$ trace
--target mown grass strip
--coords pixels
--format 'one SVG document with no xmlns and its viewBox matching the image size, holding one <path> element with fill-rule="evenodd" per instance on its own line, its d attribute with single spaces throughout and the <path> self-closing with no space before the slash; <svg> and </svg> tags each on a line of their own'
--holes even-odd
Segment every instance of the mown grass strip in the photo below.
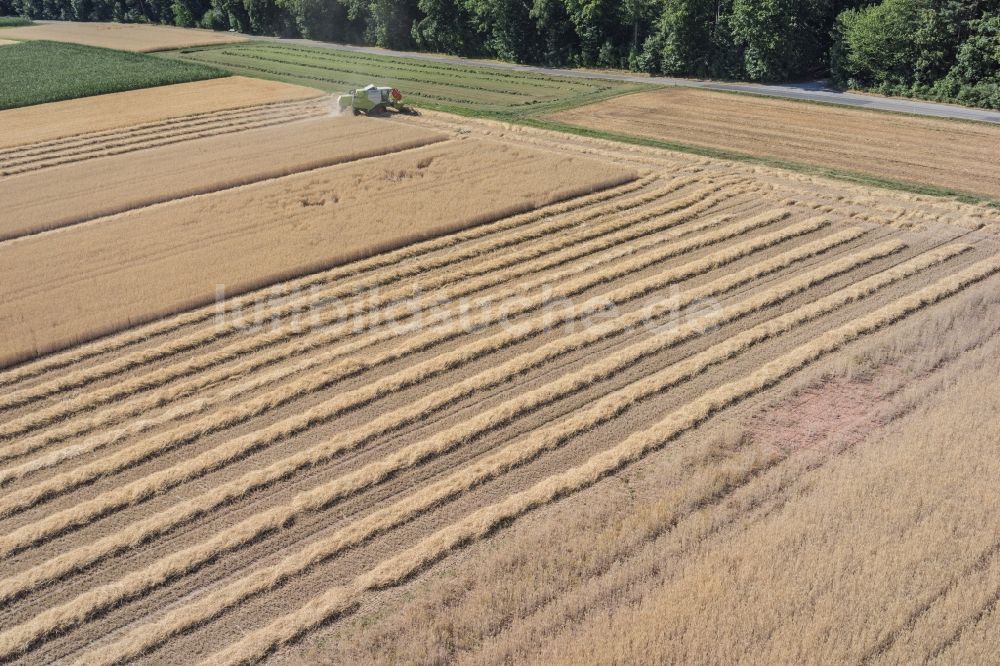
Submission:
<svg viewBox="0 0 1000 666">
<path fill-rule="evenodd" d="M 632 435 L 613 447 L 595 455 L 580 465 L 550 477 L 498 503 L 478 510 L 359 576 L 347 586 L 332 588 L 315 597 L 301 608 L 247 635 L 231 646 L 209 657 L 203 663 L 217 665 L 252 663 L 264 657 L 277 646 L 290 641 L 350 608 L 365 592 L 394 586 L 418 573 L 451 552 L 487 536 L 526 513 L 592 485 L 663 446 L 718 412 L 780 382 L 797 371 L 862 336 L 881 329 L 1000 271 L 1000 260 L 993 258 L 946 278 L 819 337 L 766 364 L 749 375 L 716 388 L 669 414 L 653 427 Z M 277 586 L 287 578 L 272 569 L 245 584 L 255 586 L 272 581 Z M 318 553 L 305 551 L 289 558 L 303 560 Z M 408 499 L 413 502 L 429 488 Z M 300 560 L 296 565 L 309 567 L 309 563 Z M 478 471 L 474 468 L 464 473 L 471 476 Z M 319 543 L 310 548 L 319 551 Z"/>
</svg>

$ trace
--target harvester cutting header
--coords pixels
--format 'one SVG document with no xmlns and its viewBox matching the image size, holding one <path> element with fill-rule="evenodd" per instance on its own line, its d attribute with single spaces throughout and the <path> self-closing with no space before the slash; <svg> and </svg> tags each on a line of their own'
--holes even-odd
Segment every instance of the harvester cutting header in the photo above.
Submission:
<svg viewBox="0 0 1000 666">
<path fill-rule="evenodd" d="M 400 113 L 411 114 L 416 113 L 403 103 L 403 97 L 400 91 L 393 87 L 379 87 L 371 84 L 363 88 L 356 89 L 338 97 L 339 108 L 342 113 L 350 110 L 355 114 L 376 115 L 385 113 L 390 109 Z"/>
</svg>

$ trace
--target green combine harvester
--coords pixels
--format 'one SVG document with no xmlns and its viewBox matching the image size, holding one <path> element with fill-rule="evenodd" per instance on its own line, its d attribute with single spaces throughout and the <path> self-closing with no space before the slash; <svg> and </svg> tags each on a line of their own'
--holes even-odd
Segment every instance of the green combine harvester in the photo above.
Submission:
<svg viewBox="0 0 1000 666">
<path fill-rule="evenodd" d="M 377 115 L 385 113 L 390 109 L 399 113 L 412 114 L 416 113 L 402 102 L 403 97 L 398 89 L 391 87 L 379 87 L 372 84 L 362 88 L 356 89 L 338 97 L 339 110 L 343 113 L 349 110 L 355 115 Z"/>
</svg>

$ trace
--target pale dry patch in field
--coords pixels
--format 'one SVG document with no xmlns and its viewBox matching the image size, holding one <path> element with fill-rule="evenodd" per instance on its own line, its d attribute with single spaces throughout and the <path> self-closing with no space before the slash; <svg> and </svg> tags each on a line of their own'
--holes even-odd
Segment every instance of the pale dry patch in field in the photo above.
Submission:
<svg viewBox="0 0 1000 666">
<path fill-rule="evenodd" d="M 5 46 L 14 44 L 18 43 L 18 42 L 14 40 L 0 39 L 0 46 Z"/>
<path fill-rule="evenodd" d="M 238 34 L 170 26 L 129 23 L 114 23 L 54 21 L 50 22 L 39 22 L 35 25 L 5 29 L 11 38 L 28 41 L 43 40 L 74 43 L 90 46 L 137 52 L 149 52 L 190 47 L 233 43 L 247 41 L 246 37 Z"/>
<path fill-rule="evenodd" d="M 553 118 L 574 125 L 643 137 L 846 170 L 995 197 L 1000 195 L 1000 167 L 995 156 L 1000 153 L 1000 128 L 984 123 L 969 123 L 913 117 L 676 87 L 618 98 L 614 100 L 558 113 Z"/>
<path fill-rule="evenodd" d="M 88 133 L 93 133 L 175 118 L 223 111 L 245 107 L 321 97 L 323 93 L 314 89 L 277 82 L 235 76 L 83 98 L 0 111 L 0 149 L 21 146 Z"/>
<path fill-rule="evenodd" d="M 1000 471 L 1000 428 L 995 418 L 1000 403 L 987 388 L 996 373 L 995 364 L 958 378 L 953 387 L 906 418 L 882 437 L 868 441 L 853 454 L 837 457 L 802 486 L 790 490 L 782 508 L 741 534 L 694 554 L 672 581 L 649 590 L 639 605 L 610 612 L 547 648 L 540 660 L 573 663 L 584 655 L 601 663 L 675 659 L 706 663 L 737 659 L 751 663 L 799 661 L 868 663 L 886 653 L 888 663 L 911 663 L 934 654 L 960 632 L 984 610 L 992 611 L 990 595 L 969 595 L 928 626 L 910 629 L 968 577 L 1000 555 L 1000 505 L 992 488 Z M 998 589 L 995 576 L 988 586 Z"/>
</svg>

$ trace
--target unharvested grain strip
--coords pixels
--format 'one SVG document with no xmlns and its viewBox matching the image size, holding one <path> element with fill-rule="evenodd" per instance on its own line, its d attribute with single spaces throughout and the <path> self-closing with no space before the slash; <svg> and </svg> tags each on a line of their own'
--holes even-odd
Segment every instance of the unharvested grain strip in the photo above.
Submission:
<svg viewBox="0 0 1000 666">
<path fill-rule="evenodd" d="M 83 434 L 95 428 L 109 425 L 121 419 L 193 394 L 198 390 L 236 376 L 244 376 L 262 367 L 364 334 L 362 344 L 351 345 L 352 351 L 357 351 L 408 333 L 388 326 L 382 333 L 371 333 L 377 326 L 359 330 L 348 323 L 333 329 L 326 327 L 319 332 L 298 336 L 300 340 L 284 343 L 287 332 L 277 331 L 265 336 L 269 346 L 282 343 L 267 353 L 251 355 L 245 347 L 238 344 L 236 350 L 226 348 L 216 353 L 226 360 L 248 356 L 248 360 L 207 373 L 199 373 L 204 368 L 223 364 L 215 355 L 207 355 L 192 362 L 193 366 L 184 365 L 104 390 L 100 390 L 32 413 L 0 426 L 0 438 L 18 437 L 74 414 L 92 409 L 123 395 L 132 395 L 181 376 L 187 379 L 179 385 L 165 387 L 82 421 L 63 426 L 59 430 L 17 441 L 0 450 L 0 461 L 21 456 L 68 437 Z M 523 263 L 531 257 L 506 256 L 504 262 L 521 263 L 517 271 L 501 273 L 492 268 L 481 272 L 491 276 L 481 282 L 467 281 L 473 273 L 445 274 L 440 279 L 425 286 L 424 291 L 435 294 L 419 303 L 405 303 L 381 314 L 385 321 L 395 322 L 394 316 L 412 317 L 447 300 L 458 298 L 496 284 L 505 284 L 518 275 L 535 273 L 611 248 L 610 252 L 595 259 L 588 268 L 619 259 L 622 255 L 716 226 L 728 219 L 723 217 L 712 218 L 693 227 L 674 228 L 693 214 L 694 208 L 687 215 L 658 218 L 642 225 L 631 227 L 588 243 L 572 244 L 541 262 Z M 499 298 L 508 297 L 514 292 L 528 291 L 579 274 L 579 267 L 572 267 L 515 286 L 476 305 L 479 310 L 485 309 Z M 321 359 L 312 359 L 278 369 L 267 383 L 343 356 L 344 350 L 324 352 Z M 371 309 L 402 301 L 408 286 L 365 304 Z M 450 292 L 441 290 L 450 283 L 459 285 Z M 634 241 L 624 249 L 616 249 L 629 240 Z M 6 477 L 0 473 L 0 484 Z"/>
<path fill-rule="evenodd" d="M 161 133 L 172 128 L 181 128 L 200 125 L 204 126 L 239 118 L 264 113 L 271 114 L 296 110 L 300 107 L 311 107 L 320 108 L 325 103 L 321 97 L 310 99 L 244 107 L 220 112 L 211 112 L 165 119 L 160 121 L 95 132 L 72 135 L 40 142 L 31 143 L 0 150 L 0 161 L 21 156 L 39 156 L 55 153 L 67 148 L 71 149 L 79 146 L 92 144 L 127 136 L 138 136 Z"/>
<path fill-rule="evenodd" d="M 641 190 L 657 179 L 656 175 L 648 175 L 613 188 L 551 205 L 529 213 L 520 214 L 494 223 L 425 241 L 338 268 L 281 283 L 287 289 L 298 290 L 315 285 L 330 283 L 345 278 L 349 279 L 380 271 L 388 282 L 427 270 L 419 262 L 427 259 L 421 256 L 468 242 L 472 245 L 479 243 L 465 259 L 532 239 L 531 225 L 554 217 L 557 225 L 561 216 L 570 215 L 568 225 L 579 223 L 579 218 L 594 212 L 589 210 L 573 215 L 577 208 L 596 204 Z M 111 352 L 184 327 L 204 322 L 219 314 L 218 306 L 209 306 L 178 315 L 35 361 L 18 368 L 0 372 L 0 386 L 6 386 L 50 372 L 103 353 Z M 225 301 L 226 312 L 241 309 L 267 299 L 267 288 Z M 613 203 L 599 208 L 601 215 L 618 212 Z M 656 198 L 655 193 L 636 197 L 644 203 Z M 544 224 L 540 235 L 554 231 Z M 521 234 L 505 233 L 525 226 Z M 431 268 L 439 267 L 431 261 Z M 627 199 L 624 205 L 628 206 L 631 199 Z M 492 236 L 493 246 L 489 245 Z"/>
<path fill-rule="evenodd" d="M 0 168 L 7 165 L 9 161 L 25 158 L 44 158 L 48 156 L 62 154 L 66 151 L 88 146 L 105 145 L 109 141 L 120 141 L 130 138 L 159 137 L 175 131 L 185 131 L 192 128 L 209 128 L 248 118 L 279 116 L 283 114 L 292 117 L 290 112 L 299 113 L 322 110 L 324 106 L 311 99 L 281 107 L 270 106 L 256 107 L 246 107 L 225 113 L 215 114 L 168 123 L 158 123 L 151 126 L 107 131 L 66 140 L 62 139 L 47 143 L 30 144 L 17 150 L 0 150 Z"/>
<path fill-rule="evenodd" d="M 334 535 L 314 542 L 279 563 L 212 592 L 195 604 L 187 605 L 150 624 L 134 628 L 113 645 L 84 656 L 82 663 L 118 663 L 151 650 L 192 626 L 212 620 L 248 598 L 274 588 L 340 552 L 406 522 L 450 499 L 566 443 L 574 436 L 614 418 L 639 401 L 670 388 L 739 353 L 752 346 L 837 309 L 967 249 L 960 245 L 918 258 L 792 312 L 741 333 L 701 353 L 652 374 L 598 400 L 581 413 L 540 428 L 502 450 L 469 466 L 339 530 Z M 417 461 L 449 445 L 448 441 L 458 444 L 490 427 L 488 421 L 504 422 L 516 415 L 530 397 L 516 398 L 476 418 L 481 422 L 471 427 L 461 424 L 401 452 L 401 461 Z M 366 484 L 380 477 L 379 462 L 370 468 L 309 491 L 287 506 L 300 510 L 317 510 L 349 492 L 353 481 Z M 614 371 L 615 360 L 607 360 L 603 372 L 580 371 L 578 381 L 568 376 L 530 393 L 538 400 L 559 383 L 569 392 L 587 380 Z M 718 314 L 665 335 L 676 335 L 678 341 L 698 333 L 723 314 Z M 876 256 L 870 250 L 837 261 L 842 272 Z M 271 530 L 281 530 L 283 513 L 277 508 L 257 518 Z M 800 277 L 798 290 L 790 283 L 774 288 L 774 298 L 779 301 L 807 288 Z M 887 243 L 882 252 L 900 249 Z M 829 279 L 814 271 L 814 280 Z M 236 534 L 240 525 L 230 529 Z"/>
<path fill-rule="evenodd" d="M 323 444 L 288 457 L 261 470 L 254 471 L 87 546 L 65 553 L 13 578 L 0 581 L 0 601 L 6 601 L 54 579 L 60 579 L 95 562 L 161 535 L 174 527 L 305 469 L 323 462 L 415 421 L 445 405 L 486 389 L 569 352 L 646 324 L 677 309 L 741 286 L 858 237 L 862 232 L 853 230 L 802 247 L 684 294 L 676 306 L 663 306 L 658 313 L 635 313 L 544 346 L 540 349 L 430 395 L 416 403 L 384 415 L 366 425 L 341 434 Z M 405 465 L 425 460 L 427 456 L 414 454 L 414 450 L 429 453 L 455 447 L 496 423 L 509 421 L 565 395 L 568 386 L 570 392 L 635 363 L 641 357 L 681 342 L 709 326 L 721 325 L 784 300 L 816 284 L 903 249 L 903 243 L 888 242 L 877 247 L 841 259 L 701 321 L 687 329 L 663 333 L 630 346 L 611 359 L 533 391 L 432 438 L 433 444 L 413 445 L 383 461 L 326 486 L 327 490 L 340 487 L 338 498 L 376 482 Z M 585 305 L 584 312 L 596 312 L 616 302 L 605 297 Z M 297 511 L 312 511 L 313 502 L 296 502 Z M 337 499 L 327 493 L 328 502 Z"/>
<path fill-rule="evenodd" d="M 395 288 L 375 299 L 360 297 L 351 302 L 358 315 L 377 310 L 381 318 L 408 317 L 437 306 L 444 300 L 468 295 L 487 288 L 512 282 L 516 277 L 558 266 L 598 250 L 616 246 L 614 232 L 625 238 L 636 236 L 627 229 L 616 231 L 667 210 L 683 207 L 679 203 L 581 229 L 574 233 L 577 240 L 592 239 L 589 243 L 574 243 L 569 239 L 561 238 L 527 247 L 523 252 L 503 254 L 494 261 L 484 261 L 473 269 L 447 271 L 425 285 L 433 295 L 421 299 L 419 308 L 406 300 L 412 290 L 412 284 Z M 335 311 L 313 321 L 310 329 L 339 324 L 336 328 L 318 332 L 291 327 L 275 330 L 247 339 L 239 340 L 228 346 L 188 361 L 141 375 L 127 382 L 40 410 L 0 427 L 0 439 L 9 439 L 70 415 L 125 396 L 129 396 L 202 371 L 267 347 L 301 337 L 314 340 L 313 347 L 369 331 L 357 328 L 352 322 L 340 323 L 340 311 Z M 70 387 L 74 388 L 142 364 L 135 358 L 126 357 L 97 368 L 87 369 L 61 378 L 49 384 L 35 386 L 0 400 L 0 404 L 19 405 Z M 170 343 L 154 350 L 136 353 L 147 363 L 169 354 L 170 350 L 196 348 L 242 330 L 243 322 L 231 322 Z M 676 226 L 726 198 L 719 195 L 690 203 L 687 214 L 662 219 L 662 227 Z M 281 317 L 299 314 L 312 299 L 333 297 L 322 292 L 285 302 L 272 313 Z M 389 312 L 380 308 L 397 303 Z M 337 294 L 343 296 L 347 288 L 340 288 Z M 441 287 L 453 285 L 446 293 Z"/>
<path fill-rule="evenodd" d="M 533 510 L 593 485 L 609 475 L 659 449 L 720 411 L 774 385 L 808 365 L 864 335 L 874 332 L 1000 271 L 1000 259 L 992 258 L 835 329 L 766 364 L 749 375 L 714 389 L 671 413 L 652 427 L 630 436 L 616 446 L 591 456 L 585 463 L 550 477 L 493 505 L 482 508 L 425 539 L 413 547 L 359 576 L 348 586 L 334 588 L 316 597 L 302 607 L 245 636 L 233 645 L 209 657 L 202 663 L 216 665 L 255 663 L 279 645 L 293 640 L 356 603 L 364 592 L 396 586 L 453 551 L 490 535 L 496 529 Z M 247 589 L 274 581 L 272 588 L 288 577 L 272 570 L 257 573 L 254 580 L 245 582 Z M 85 656 L 84 663 L 113 663 L 111 650 Z M 305 551 L 292 557 L 306 566 L 305 557 L 316 554 Z M 482 472 L 480 463 L 465 472 L 470 477 Z M 132 646 L 123 646 L 126 653 L 134 653 Z"/>
<path fill-rule="evenodd" d="M 173 132 L 159 136 L 153 136 L 136 139 L 123 138 L 119 140 L 79 147 L 74 149 L 42 156 L 11 159 L 0 162 L 0 176 L 11 176 L 57 166 L 76 163 L 100 157 L 125 154 L 207 137 L 218 136 L 298 121 L 326 114 L 321 109 L 293 114 L 271 114 L 247 117 L 214 127 L 201 127 L 182 132 Z"/>
<path fill-rule="evenodd" d="M 214 132 L 205 131 L 170 137 L 163 140 L 146 142 L 141 144 L 110 148 L 102 148 L 70 157 L 53 158 L 43 161 L 34 161 L 10 167 L 0 167 L 0 177 L 7 177 L 31 173 L 60 166 L 76 164 L 92 159 L 130 154 L 139 151 L 178 144 L 184 142 L 271 127 L 322 115 L 318 113 L 311 116 L 302 116 L 290 118 L 283 117 L 269 120 L 260 120 L 237 125 L 232 125 Z"/>
<path fill-rule="evenodd" d="M 88 523 L 96 517 L 145 500 L 160 492 L 224 466 L 248 452 L 265 448 L 353 409 L 477 359 L 546 330 L 551 317 L 546 314 L 536 318 L 532 325 L 524 325 L 475 342 L 326 401 L 304 412 L 215 447 L 184 463 L 160 471 L 65 510 L 24 526 L 0 538 L 0 557 L 6 557 L 50 536 Z M 108 458 L 53 477 L 31 487 L 11 493 L 0 502 L 0 515 L 10 515 L 68 491 L 91 479 L 109 474 L 187 444 L 208 432 L 249 418 L 250 414 L 272 408 L 274 400 L 316 389 L 323 376 L 302 382 L 308 386 L 292 385 L 283 391 L 219 415 L 166 432 Z M 826 220 L 814 219 L 721 251 L 671 272 L 674 281 L 700 274 L 787 239 L 808 233 L 827 225 Z M 353 359 L 342 365 L 360 367 L 371 359 Z M 464 326 L 458 325 L 455 336 L 464 333 Z M 341 366 L 328 372 L 343 373 Z"/>
</svg>

